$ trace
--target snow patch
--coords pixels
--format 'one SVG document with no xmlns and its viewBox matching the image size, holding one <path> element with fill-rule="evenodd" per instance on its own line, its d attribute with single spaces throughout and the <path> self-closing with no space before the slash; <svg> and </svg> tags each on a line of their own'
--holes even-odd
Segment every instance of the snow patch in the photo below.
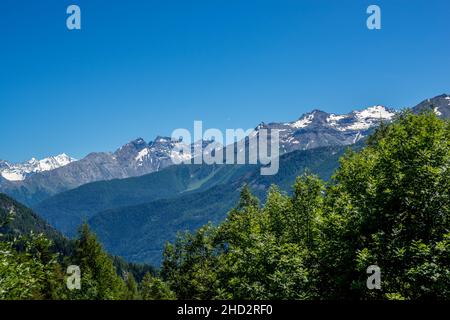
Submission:
<svg viewBox="0 0 450 320">
<path fill-rule="evenodd" d="M 135 158 L 135 161 L 140 162 L 142 162 L 146 156 L 148 156 L 150 154 L 150 150 L 147 148 L 145 148 L 141 150 Z"/>
<path fill-rule="evenodd" d="M 340 115 L 330 114 L 330 115 L 326 120 L 328 123 L 333 124 L 341 120 L 346 118 L 346 116 L 344 115 Z"/>
<path fill-rule="evenodd" d="M 13 181 L 23 181 L 25 178 L 26 177 L 22 174 L 18 172 L 10 171 L 6 170 L 1 173 L 2 177 L 6 179 L 6 180 Z"/>
<path fill-rule="evenodd" d="M 434 111 L 434 112 L 437 116 L 441 116 L 442 114 L 443 113 L 439 111 L 438 107 L 435 107 L 433 111 Z"/>
<path fill-rule="evenodd" d="M 356 121 L 350 125 L 343 127 L 337 129 L 343 131 L 350 131 L 367 130 L 376 125 L 381 121 L 388 121 L 392 120 L 396 113 L 388 111 L 384 106 L 375 106 L 367 108 L 361 111 L 357 111 L 353 112 L 354 117 Z"/>
<path fill-rule="evenodd" d="M 308 115 L 303 117 L 297 121 L 291 124 L 291 127 L 298 128 L 302 128 L 306 127 L 311 123 L 314 118 L 314 113 Z"/>
<path fill-rule="evenodd" d="M 395 114 L 389 111 L 384 107 L 382 106 L 374 106 L 366 109 L 362 111 L 356 111 L 356 116 L 360 119 L 378 119 L 391 120 L 394 116 Z"/>
</svg>

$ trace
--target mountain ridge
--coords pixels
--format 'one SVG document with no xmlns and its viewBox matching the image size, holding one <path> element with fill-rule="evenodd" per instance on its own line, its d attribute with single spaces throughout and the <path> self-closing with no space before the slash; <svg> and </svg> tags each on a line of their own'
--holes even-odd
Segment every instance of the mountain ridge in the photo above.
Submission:
<svg viewBox="0 0 450 320">
<path fill-rule="evenodd" d="M 64 153 L 55 156 L 51 156 L 40 160 L 38 160 L 34 157 L 27 161 L 19 163 L 11 163 L 7 161 L 0 160 L 0 176 L 5 179 L 9 181 L 22 181 L 31 175 L 34 174 L 47 171 L 51 171 L 65 166 L 73 162 L 77 161 L 76 159 L 71 157 Z"/>
<path fill-rule="evenodd" d="M 173 164 L 171 151 L 183 141 L 173 141 L 170 137 L 157 136 L 153 141 L 147 143 L 143 138 L 138 138 L 124 145 L 113 152 L 92 152 L 82 159 L 70 163 L 62 167 L 47 171 L 33 174 L 20 181 L 10 181 L 0 176 L 0 191 L 8 194 L 28 206 L 33 206 L 54 195 L 92 182 L 135 177 L 161 170 Z M 340 115 L 326 112 L 316 109 L 303 115 L 292 122 L 260 124 L 253 131 L 264 129 L 280 129 L 280 150 L 282 154 L 298 150 L 303 150 L 336 145 L 344 146 L 354 144 L 366 136 L 382 122 L 391 122 L 397 112 L 393 109 L 378 105 L 354 111 Z M 450 117 L 450 96 L 446 94 L 424 100 L 412 109 L 415 113 L 430 109 L 442 117 Z M 0 168 L 5 166 L 6 161 L 0 161 Z M 207 145 L 211 141 L 201 142 Z"/>
</svg>

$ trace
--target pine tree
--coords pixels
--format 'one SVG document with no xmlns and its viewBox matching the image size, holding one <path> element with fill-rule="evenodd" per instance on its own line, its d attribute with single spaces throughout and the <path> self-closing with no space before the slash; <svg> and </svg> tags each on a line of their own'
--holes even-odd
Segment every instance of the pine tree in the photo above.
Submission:
<svg viewBox="0 0 450 320">
<path fill-rule="evenodd" d="M 75 255 L 72 263 L 79 266 L 81 270 L 81 292 L 73 291 L 72 298 L 103 300 L 113 300 L 125 298 L 127 293 L 127 288 L 122 278 L 118 276 L 114 267 L 112 259 L 102 248 L 95 236 L 90 230 L 87 224 L 83 224 L 80 230 L 79 237 L 76 243 Z"/>
<path fill-rule="evenodd" d="M 125 274 L 125 280 L 127 291 L 125 297 L 126 300 L 140 300 L 141 298 L 140 293 L 139 293 L 137 284 L 132 273 L 129 272 Z"/>
</svg>

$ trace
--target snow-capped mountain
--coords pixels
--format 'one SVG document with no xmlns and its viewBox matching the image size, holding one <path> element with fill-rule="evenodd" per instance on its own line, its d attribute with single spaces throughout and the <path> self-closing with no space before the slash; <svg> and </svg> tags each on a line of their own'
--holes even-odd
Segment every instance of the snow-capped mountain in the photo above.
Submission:
<svg viewBox="0 0 450 320">
<path fill-rule="evenodd" d="M 103 180 L 120 179 L 139 176 L 161 170 L 173 164 L 172 150 L 184 142 L 161 136 L 148 143 L 143 139 L 139 138 L 124 145 L 114 152 L 102 152 L 92 153 L 77 161 L 65 155 L 41 160 L 34 159 L 22 164 L 11 164 L 5 161 L 0 161 L 0 192 L 6 193 L 27 204 L 32 205 L 54 194 L 92 182 Z M 278 123 L 261 124 L 257 126 L 252 134 L 257 134 L 262 128 L 279 129 L 281 154 L 297 150 L 313 149 L 318 147 L 350 145 L 364 138 L 376 127 L 382 122 L 391 122 L 397 113 L 392 109 L 378 105 L 344 114 L 335 114 L 317 110 L 305 114 L 295 121 Z M 431 99 L 425 100 L 411 110 L 416 113 L 426 110 L 432 110 L 442 118 L 450 118 L 450 96 L 444 94 Z M 212 141 L 199 141 L 191 145 L 191 150 L 200 142 L 204 148 Z M 186 160 L 188 155 L 178 155 Z"/>
<path fill-rule="evenodd" d="M 190 155 L 184 155 L 171 152 L 175 147 L 180 148 L 183 143 L 181 140 L 173 140 L 169 137 L 158 136 L 155 140 L 148 143 L 146 143 L 141 137 L 119 148 L 113 155 L 113 159 L 121 163 L 127 170 L 130 176 L 137 176 L 159 170 L 178 162 L 173 160 L 185 159 L 189 159 Z M 174 159 L 175 156 L 178 159 Z"/>
<path fill-rule="evenodd" d="M 104 180 L 120 179 L 139 176 L 158 171 L 173 164 L 172 150 L 183 141 L 174 141 L 169 137 L 159 137 L 149 143 L 140 138 L 136 139 L 122 146 L 114 152 L 102 152 L 90 153 L 84 158 L 53 169 L 48 165 L 54 162 L 42 160 L 37 167 L 49 170 L 39 172 L 32 168 L 26 169 L 30 162 L 22 164 L 22 171 L 5 161 L 0 162 L 0 171 L 4 172 L 0 177 L 0 192 L 6 193 L 27 204 L 32 205 L 54 194 L 92 182 Z M 204 146 L 211 142 L 203 141 Z M 178 156 L 185 157 L 183 154 Z"/>
<path fill-rule="evenodd" d="M 5 179 L 9 181 L 22 181 L 31 175 L 37 173 L 53 170 L 67 165 L 75 161 L 77 161 L 64 153 L 59 155 L 52 157 L 45 158 L 41 160 L 37 160 L 35 157 L 30 160 L 22 163 L 10 163 L 6 161 L 0 161 L 0 175 Z"/>
<path fill-rule="evenodd" d="M 395 110 L 387 108 L 383 106 L 374 106 L 362 110 L 356 111 L 346 114 L 334 114 L 325 112 L 317 109 L 303 115 L 296 121 L 284 123 L 271 123 L 267 124 L 263 123 L 258 126 L 255 130 L 266 129 L 278 129 L 280 137 L 280 146 L 282 152 L 289 152 L 300 149 L 303 150 L 320 147 L 342 145 L 349 145 L 355 143 L 367 135 L 371 129 L 377 126 L 382 122 L 391 122 L 396 113 Z"/>
<path fill-rule="evenodd" d="M 365 136 L 368 130 L 376 126 L 382 121 L 390 121 L 396 115 L 394 111 L 381 106 L 375 106 L 359 111 L 355 111 L 343 115 L 331 114 L 318 110 L 305 114 L 297 120 L 289 123 L 272 123 L 259 125 L 256 130 L 264 128 L 280 130 L 280 143 L 282 152 L 288 152 L 299 149 L 309 149 L 323 146 L 338 145 L 348 145 L 356 142 Z M 158 136 L 155 140 L 148 143 L 143 139 L 139 138 L 126 144 L 113 153 L 92 153 L 75 165 L 82 171 L 78 173 L 83 183 L 100 180 L 138 176 L 160 170 L 173 164 L 174 156 L 171 151 L 183 141 L 174 141 L 169 137 Z M 0 173 L 3 178 L 9 181 L 23 181 L 35 174 L 54 170 L 68 165 L 77 160 L 64 154 L 53 157 L 49 157 L 41 160 L 33 158 L 27 162 L 15 164 L 0 160 Z M 174 154 L 184 160 L 189 159 L 189 155 Z M 92 170 L 87 170 L 94 162 L 96 169 Z M 203 147 L 211 142 L 202 141 Z M 85 167 L 83 163 L 90 163 Z M 69 167 L 64 171 L 70 171 Z"/>
</svg>

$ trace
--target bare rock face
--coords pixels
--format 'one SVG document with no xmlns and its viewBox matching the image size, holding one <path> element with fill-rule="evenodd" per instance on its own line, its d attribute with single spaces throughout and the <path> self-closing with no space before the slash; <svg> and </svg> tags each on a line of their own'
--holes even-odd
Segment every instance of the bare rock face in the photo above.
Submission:
<svg viewBox="0 0 450 320">
<path fill-rule="evenodd" d="M 30 171 L 19 179 L 8 179 L 9 175 L 3 175 L 0 179 L 0 191 L 8 194 L 29 205 L 33 205 L 54 194 L 75 188 L 86 183 L 104 180 L 119 179 L 144 175 L 172 165 L 171 150 L 181 141 L 173 141 L 167 137 L 157 137 L 154 141 L 147 143 L 140 138 L 126 144 L 113 153 L 104 152 L 96 153 L 91 153 L 84 158 L 77 161 L 73 159 L 68 164 L 43 171 Z M 12 166 L 3 160 L 0 164 L 0 169 L 10 168 Z"/>
<path fill-rule="evenodd" d="M 431 99 L 427 99 L 422 102 L 412 109 L 414 113 L 419 113 L 424 111 L 431 110 L 437 114 L 441 118 L 450 118 L 450 96 L 447 94 L 442 94 L 442 95 L 435 97 Z"/>
</svg>

